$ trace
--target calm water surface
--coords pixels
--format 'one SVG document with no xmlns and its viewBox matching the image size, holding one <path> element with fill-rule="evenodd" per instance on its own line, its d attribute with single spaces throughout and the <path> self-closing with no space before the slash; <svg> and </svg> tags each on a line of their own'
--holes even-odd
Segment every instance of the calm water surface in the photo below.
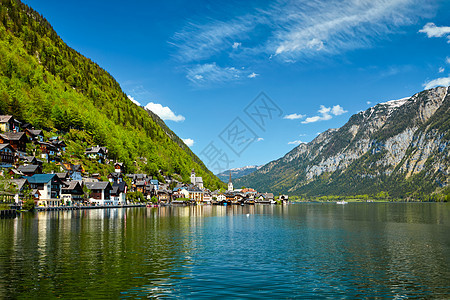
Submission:
<svg viewBox="0 0 450 300">
<path fill-rule="evenodd" d="M 15 219 L 0 219 L 0 298 L 184 298 L 351 298 L 450 298 L 450 204 L 354 203 L 344 205 L 311 203 L 285 206 L 234 206 L 228 207 L 208 206 L 116 209 L 25 214 Z"/>
</svg>

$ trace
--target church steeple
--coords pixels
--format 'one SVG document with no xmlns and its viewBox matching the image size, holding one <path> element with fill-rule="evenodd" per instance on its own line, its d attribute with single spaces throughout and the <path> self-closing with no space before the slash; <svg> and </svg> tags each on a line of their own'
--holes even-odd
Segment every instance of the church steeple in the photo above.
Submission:
<svg viewBox="0 0 450 300">
<path fill-rule="evenodd" d="M 230 172 L 228 186 L 228 191 L 232 191 L 234 190 L 232 181 L 231 176 L 231 170 Z"/>
</svg>

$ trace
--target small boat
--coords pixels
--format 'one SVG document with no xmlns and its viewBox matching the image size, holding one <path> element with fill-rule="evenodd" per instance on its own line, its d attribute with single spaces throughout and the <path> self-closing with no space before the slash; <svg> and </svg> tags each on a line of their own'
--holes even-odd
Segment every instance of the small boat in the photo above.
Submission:
<svg viewBox="0 0 450 300">
<path fill-rule="evenodd" d="M 340 201 L 337 201 L 336 204 L 343 204 L 341 205 L 345 204 L 349 203 L 344 200 Z"/>
</svg>

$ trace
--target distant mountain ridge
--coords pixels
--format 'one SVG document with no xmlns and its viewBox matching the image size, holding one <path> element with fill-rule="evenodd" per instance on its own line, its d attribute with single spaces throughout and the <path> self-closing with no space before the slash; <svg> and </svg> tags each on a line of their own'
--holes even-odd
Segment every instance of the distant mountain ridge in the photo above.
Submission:
<svg viewBox="0 0 450 300">
<path fill-rule="evenodd" d="M 382 191 L 394 197 L 427 199 L 431 194 L 448 195 L 450 166 L 449 158 L 450 128 L 450 97 L 448 87 L 439 87 L 424 91 L 407 98 L 385 102 L 353 115 L 345 125 L 337 129 L 330 129 L 322 133 L 309 143 L 301 144 L 281 158 L 265 165 L 255 172 L 236 180 L 235 186 L 243 185 L 278 193 L 285 193 L 310 196 L 331 195 L 349 195 L 366 194 L 373 195 Z"/>
<path fill-rule="evenodd" d="M 255 166 L 247 166 L 239 168 L 235 168 L 224 171 L 216 175 L 219 179 L 226 183 L 229 181 L 229 176 L 231 171 L 231 177 L 233 180 L 244 176 L 252 173 L 260 169 L 263 166 L 259 166 L 253 165 Z"/>
</svg>

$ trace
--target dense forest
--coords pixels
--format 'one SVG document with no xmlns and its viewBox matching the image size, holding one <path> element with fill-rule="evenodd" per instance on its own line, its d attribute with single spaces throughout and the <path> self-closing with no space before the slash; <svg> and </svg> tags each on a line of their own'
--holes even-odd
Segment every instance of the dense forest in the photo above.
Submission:
<svg viewBox="0 0 450 300">
<path fill-rule="evenodd" d="M 129 172 L 144 172 L 154 176 L 178 174 L 186 183 L 193 168 L 202 177 L 207 188 L 214 189 L 222 186 L 220 180 L 210 172 L 196 155 L 170 130 L 158 116 L 132 103 L 127 97 L 116 80 L 98 65 L 65 44 L 44 18 L 28 6 L 16 0 L 0 0 L 0 114 L 9 114 L 22 121 L 44 130 L 49 135 L 55 134 L 62 135 L 68 146 L 66 159 L 74 163 L 80 162 L 86 147 L 94 145 L 107 146 L 110 159 L 124 162 Z"/>
</svg>

